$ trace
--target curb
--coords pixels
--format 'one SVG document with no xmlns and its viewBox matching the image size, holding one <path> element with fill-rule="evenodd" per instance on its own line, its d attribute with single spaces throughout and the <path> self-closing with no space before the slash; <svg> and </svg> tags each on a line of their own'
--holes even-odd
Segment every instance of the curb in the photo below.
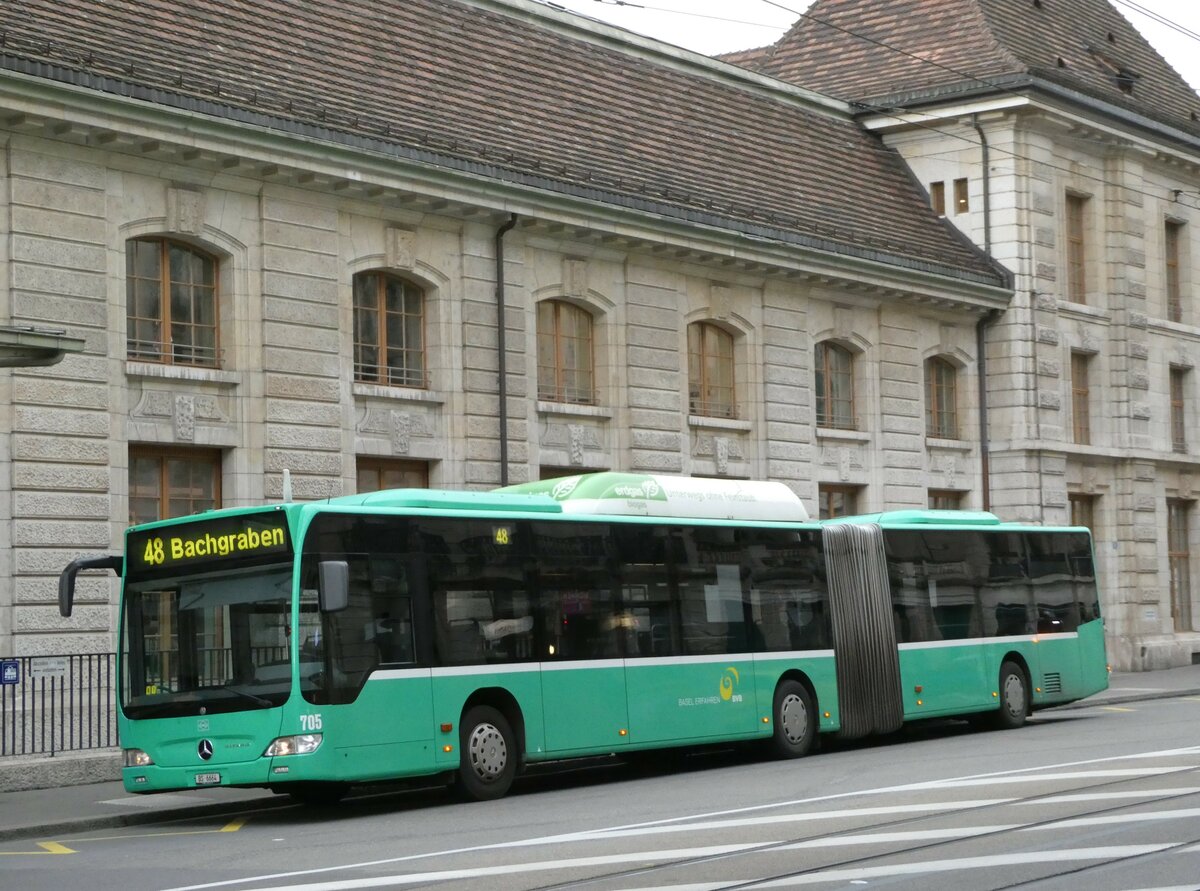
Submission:
<svg viewBox="0 0 1200 891">
<path fill-rule="evenodd" d="M 300 806 L 287 796 L 266 792 L 261 796 L 245 800 L 174 807 L 169 805 L 163 810 L 149 810 L 132 813 L 77 818 L 4 830 L 0 830 L 0 842 L 37 838 L 50 841 L 56 837 L 98 830 L 226 815 L 233 815 Z M 1099 694 L 1095 697 L 1048 708 L 1043 711 L 1075 710 L 1134 702 L 1190 696 L 1200 696 L 1200 688 L 1108 695 Z"/>
<path fill-rule="evenodd" d="M 299 806 L 286 795 L 271 795 L 265 797 L 238 802 L 228 802 L 177 807 L 159 811 L 150 810 L 126 814 L 99 815 L 15 828 L 0 831 L 0 842 L 37 838 L 52 840 L 58 837 L 91 831 L 216 816 L 241 814 Z"/>
<path fill-rule="evenodd" d="M 1099 694 L 1095 696 L 1073 702 L 1047 708 L 1046 711 L 1063 710 L 1072 710 L 1099 707 L 1115 704 L 1200 695 L 1200 687 L 1191 689 L 1165 690 L 1158 692 L 1149 692 L 1141 691 L 1135 693 L 1108 695 Z"/>
</svg>

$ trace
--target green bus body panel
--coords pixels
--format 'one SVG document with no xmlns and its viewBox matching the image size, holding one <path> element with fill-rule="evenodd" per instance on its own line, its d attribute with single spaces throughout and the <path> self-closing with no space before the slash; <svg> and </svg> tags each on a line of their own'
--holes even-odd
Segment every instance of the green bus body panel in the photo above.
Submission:
<svg viewBox="0 0 1200 891">
<path fill-rule="evenodd" d="M 530 752 L 535 756 L 551 753 L 589 752 L 626 748 L 630 741 L 625 668 L 623 660 L 615 659 L 601 662 L 571 663 L 544 669 L 541 675 L 544 711 L 545 752 Z"/>
<path fill-rule="evenodd" d="M 333 760 L 334 778 L 345 780 L 381 779 L 418 773 L 434 759 L 433 686 L 430 669 L 397 672 L 398 678 L 385 670 L 377 672 L 366 682 L 355 702 L 336 705 L 315 705 L 301 701 L 303 714 L 320 716 L 324 743 L 331 751 L 314 753 Z M 301 733 L 304 723 L 296 713 L 290 727 L 286 719 L 282 734 Z M 295 756 L 286 762 L 300 761 L 311 756 Z M 294 699 L 289 705 L 296 712 Z"/>
<path fill-rule="evenodd" d="M 988 660 L 978 642 L 963 641 L 964 645 L 928 647 L 917 644 L 902 644 L 899 648 L 899 658 L 904 719 L 909 720 L 982 710 L 997 705 L 991 694 L 997 684 L 987 667 Z"/>
<path fill-rule="evenodd" d="M 672 659 L 627 659 L 627 679 L 632 742 L 637 744 L 747 738 L 759 732 L 753 663 L 749 655 L 716 657 L 676 657 Z"/>
</svg>

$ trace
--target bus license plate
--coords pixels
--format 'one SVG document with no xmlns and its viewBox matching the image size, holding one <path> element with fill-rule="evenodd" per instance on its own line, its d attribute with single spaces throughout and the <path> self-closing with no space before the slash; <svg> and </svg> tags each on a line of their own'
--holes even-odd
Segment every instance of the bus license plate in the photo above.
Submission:
<svg viewBox="0 0 1200 891">
<path fill-rule="evenodd" d="M 220 784 L 221 780 L 221 775 L 218 773 L 202 773 L 195 776 L 195 782 L 197 786 L 204 785 L 211 785 Z"/>
</svg>

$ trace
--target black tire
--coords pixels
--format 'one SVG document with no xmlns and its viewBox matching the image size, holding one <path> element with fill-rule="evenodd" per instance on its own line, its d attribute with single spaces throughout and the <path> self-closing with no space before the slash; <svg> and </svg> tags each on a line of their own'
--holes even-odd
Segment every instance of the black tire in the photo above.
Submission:
<svg viewBox="0 0 1200 891">
<path fill-rule="evenodd" d="M 285 791 L 296 802 L 312 807 L 331 807 L 337 805 L 349 791 L 350 785 L 346 783 L 328 782 L 304 782 L 281 787 L 277 787 L 277 791 Z"/>
<path fill-rule="evenodd" d="M 1029 709 L 1029 686 L 1023 670 L 1015 662 L 1007 661 L 1002 664 L 999 674 L 999 693 L 1000 703 L 999 708 L 992 716 L 993 727 L 997 729 L 1015 729 L 1024 726 Z"/>
<path fill-rule="evenodd" d="M 817 732 L 817 718 L 812 696 L 803 684 L 792 680 L 784 680 L 776 689 L 773 708 L 774 731 L 771 746 L 773 753 L 782 758 L 795 758 L 803 756 L 811 750 Z"/>
<path fill-rule="evenodd" d="M 471 800 L 480 801 L 498 799 L 506 794 L 515 778 L 520 757 L 513 732 L 507 719 L 496 709 L 483 705 L 471 707 L 464 715 L 460 723 L 460 766 L 458 776 L 458 787 L 463 796 Z"/>
</svg>

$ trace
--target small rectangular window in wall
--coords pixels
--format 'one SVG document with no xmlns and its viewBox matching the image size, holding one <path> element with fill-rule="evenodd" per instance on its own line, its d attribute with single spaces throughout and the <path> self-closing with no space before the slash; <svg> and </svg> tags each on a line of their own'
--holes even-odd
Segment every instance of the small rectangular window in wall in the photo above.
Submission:
<svg viewBox="0 0 1200 891">
<path fill-rule="evenodd" d="M 183 516 L 221 507 L 221 454 L 215 450 L 169 449 L 135 446 L 129 451 L 129 522 L 135 524 Z"/>
<path fill-rule="evenodd" d="M 1095 522 L 1096 512 L 1096 497 L 1091 495 L 1079 493 L 1069 493 L 1068 497 L 1070 512 L 1070 526 L 1085 527 L 1095 532 L 1096 528 Z"/>
<path fill-rule="evenodd" d="M 1072 351 L 1071 358 L 1072 435 L 1073 442 L 1085 445 L 1090 444 L 1090 398 L 1089 375 L 1090 355 Z"/>
<path fill-rule="evenodd" d="M 429 470 L 427 462 L 419 461 L 359 456 L 356 463 L 357 493 L 366 493 L 387 489 L 410 488 L 429 488 Z"/>
<path fill-rule="evenodd" d="M 1167 499 L 1167 527 L 1171 606 L 1175 631 L 1192 631 L 1192 608 L 1191 583 L 1192 561 L 1190 555 L 1190 530 L 1194 501 L 1182 499 Z"/>
<path fill-rule="evenodd" d="M 853 515 L 859 512 L 858 504 L 860 487 L 844 485 L 820 484 L 819 489 L 819 519 L 831 519 L 839 517 Z"/>
<path fill-rule="evenodd" d="M 961 510 L 965 493 L 955 490 L 945 490 L 929 489 L 928 494 L 928 508 L 934 510 Z"/>
<path fill-rule="evenodd" d="M 1186 430 L 1186 386 L 1188 373 L 1186 369 L 1178 368 L 1171 368 L 1169 381 L 1170 399 L 1171 437 L 1173 451 L 1179 453 L 1186 453 L 1188 449 Z"/>
<path fill-rule="evenodd" d="M 1167 317 L 1172 322 L 1182 322 L 1182 300 L 1180 271 L 1181 245 L 1184 228 L 1182 223 L 1167 220 L 1164 233 L 1165 289 Z"/>
<path fill-rule="evenodd" d="M 1069 194 L 1066 197 L 1066 219 L 1065 223 L 1066 249 L 1066 295 L 1068 300 L 1082 304 L 1086 303 L 1086 259 L 1085 242 L 1087 197 Z"/>
<path fill-rule="evenodd" d="M 954 180 L 954 206 L 956 215 L 969 212 L 970 209 L 969 202 L 968 179 L 964 178 Z"/>
<path fill-rule="evenodd" d="M 930 183 L 929 190 L 931 207 L 937 215 L 941 216 L 945 215 L 945 183 L 941 181 Z"/>
</svg>

